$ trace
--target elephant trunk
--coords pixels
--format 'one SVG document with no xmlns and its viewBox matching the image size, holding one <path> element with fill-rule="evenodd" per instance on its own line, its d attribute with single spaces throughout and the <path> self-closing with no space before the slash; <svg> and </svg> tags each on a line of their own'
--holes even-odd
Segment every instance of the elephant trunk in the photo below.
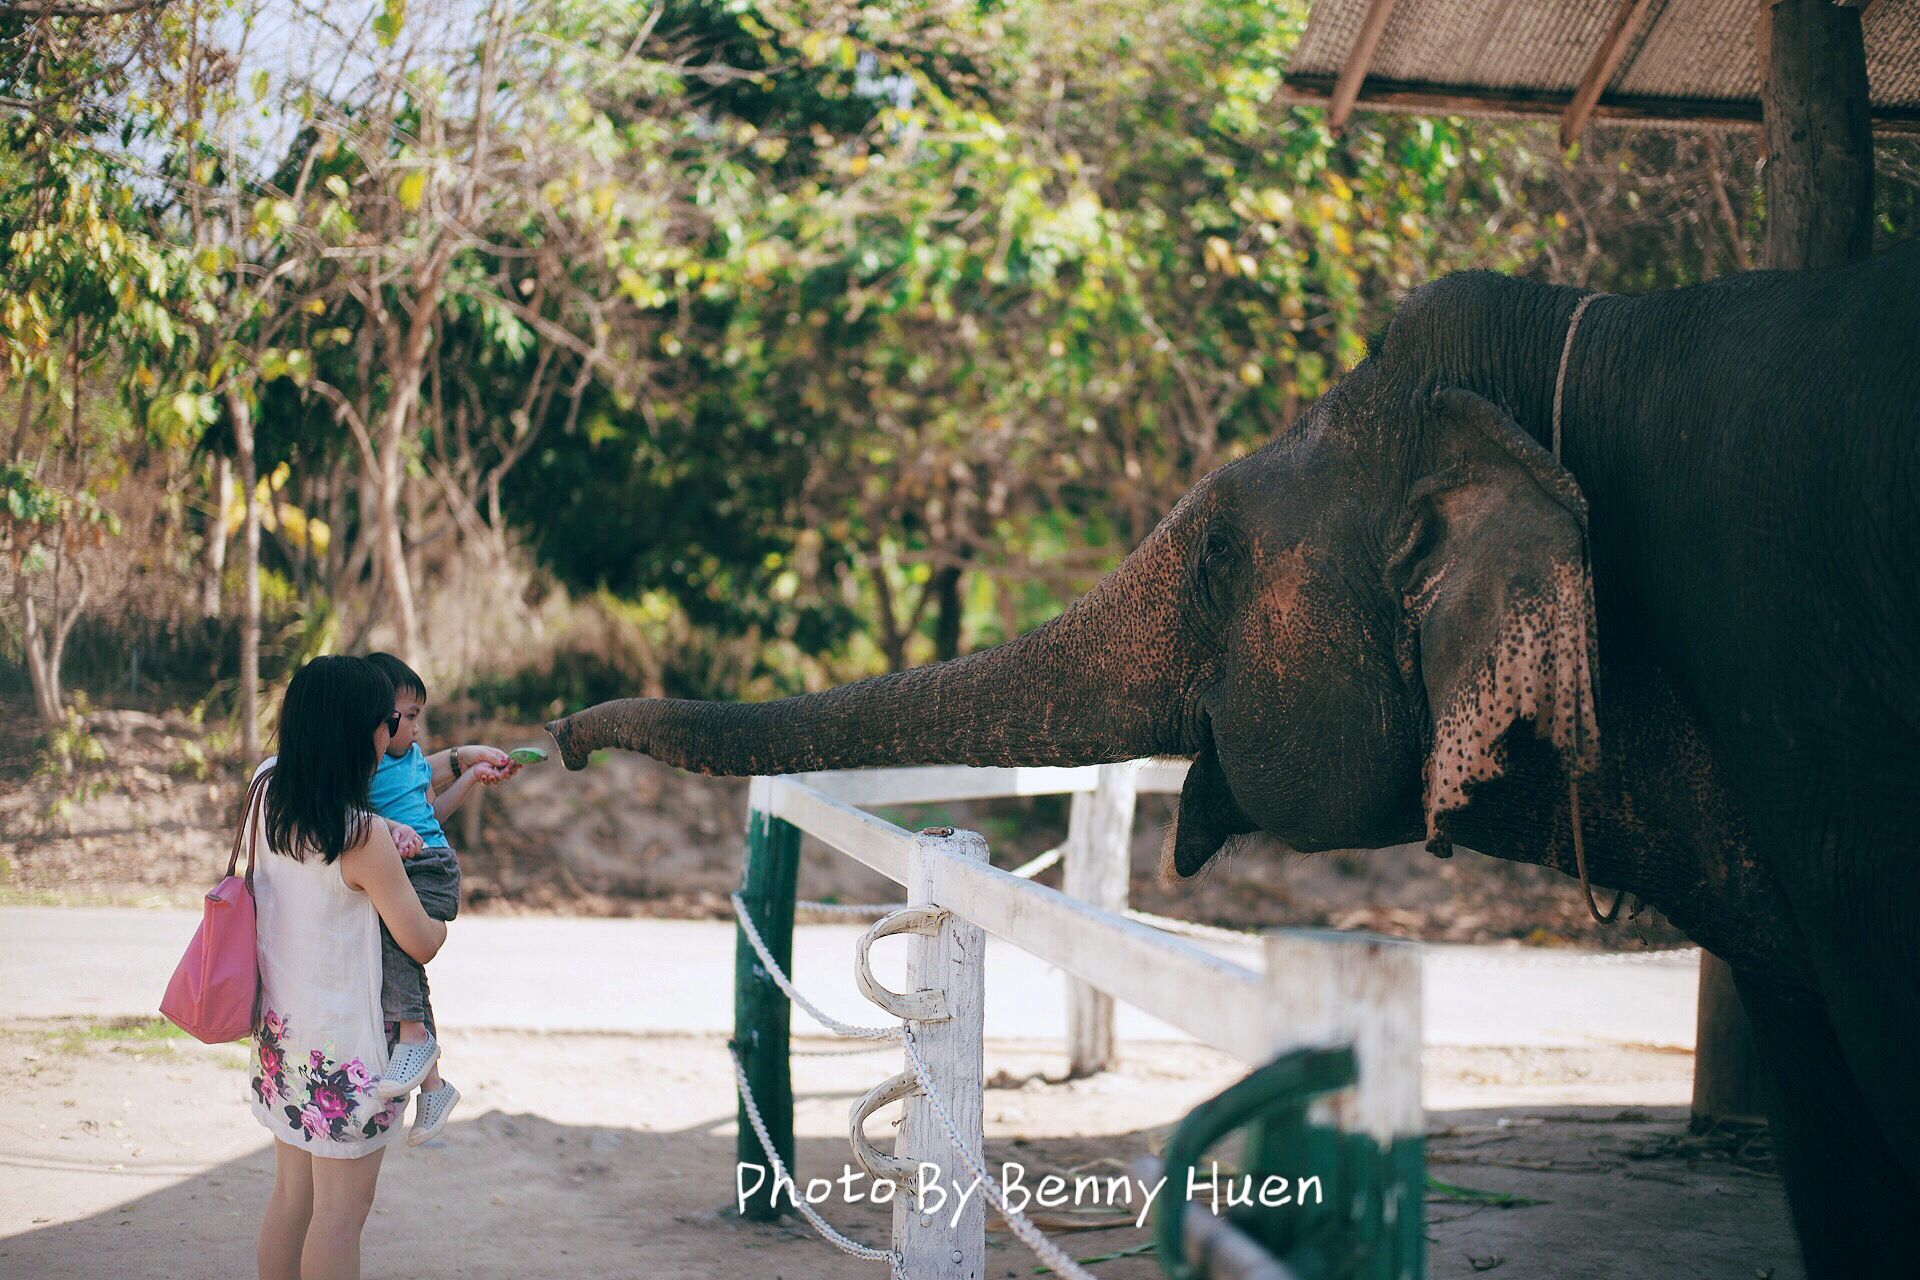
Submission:
<svg viewBox="0 0 1920 1280">
<path fill-rule="evenodd" d="M 765 775 L 862 766 L 952 763 L 975 765 L 1074 765 L 1193 750 L 1185 740 L 1189 646 L 1181 620 L 1190 502 L 1183 502 L 1113 573 L 1049 624 L 994 649 L 817 693 L 755 705 L 664 699 L 626 699 L 601 704 L 547 725 L 569 769 L 582 768 L 593 750 L 610 746 L 639 751 L 680 767 L 720 775 Z"/>
</svg>

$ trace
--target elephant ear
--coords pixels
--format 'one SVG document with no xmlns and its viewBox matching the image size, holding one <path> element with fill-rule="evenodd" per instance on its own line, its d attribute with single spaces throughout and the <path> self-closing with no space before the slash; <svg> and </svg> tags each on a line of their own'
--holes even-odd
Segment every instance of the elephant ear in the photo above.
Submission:
<svg viewBox="0 0 1920 1280">
<path fill-rule="evenodd" d="M 1437 469 L 1417 482 L 1410 496 L 1406 532 L 1390 571 L 1408 622 L 1400 658 L 1406 675 L 1424 682 L 1435 732 L 1424 773 L 1428 849 L 1448 854 L 1447 816 L 1467 805 L 1469 788 L 1502 775 L 1507 762 L 1503 738 L 1519 719 L 1533 720 L 1537 735 L 1552 742 L 1572 777 L 1592 771 L 1599 760 L 1594 684 L 1597 660 L 1585 500 L 1571 474 L 1505 413 L 1472 392 L 1444 387 L 1432 399 L 1437 416 Z"/>
</svg>

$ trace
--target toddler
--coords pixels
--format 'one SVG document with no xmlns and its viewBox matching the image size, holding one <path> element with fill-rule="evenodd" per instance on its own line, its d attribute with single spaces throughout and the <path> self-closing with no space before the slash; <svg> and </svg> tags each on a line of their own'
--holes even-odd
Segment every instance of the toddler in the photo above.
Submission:
<svg viewBox="0 0 1920 1280">
<path fill-rule="evenodd" d="M 389 653 L 374 653 L 367 657 L 393 682 L 397 723 L 384 757 L 377 763 L 369 789 L 370 808 L 391 826 L 410 881 L 429 918 L 451 922 L 458 913 L 461 869 L 441 824 L 467 797 L 475 783 L 492 785 L 512 776 L 519 768 L 505 752 L 486 745 L 462 745 L 426 757 L 418 744 L 419 723 L 427 698 L 423 680 L 410 666 Z M 403 950 L 382 925 L 382 1017 L 398 1027 L 398 1038 L 378 1088 L 379 1097 L 396 1098 L 420 1088 L 408 1144 L 418 1146 L 440 1133 L 460 1095 L 439 1076 L 439 1054 L 425 968 Z"/>
</svg>

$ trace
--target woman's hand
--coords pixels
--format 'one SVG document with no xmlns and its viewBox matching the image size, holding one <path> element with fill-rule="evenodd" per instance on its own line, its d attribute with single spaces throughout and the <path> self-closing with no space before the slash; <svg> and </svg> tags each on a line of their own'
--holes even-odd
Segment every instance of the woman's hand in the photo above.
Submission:
<svg viewBox="0 0 1920 1280">
<path fill-rule="evenodd" d="M 348 887 L 366 893 L 389 932 L 406 953 L 423 965 L 430 961 L 443 944 L 447 933 L 446 923 L 428 917 L 404 870 L 399 852 L 384 821 L 368 823 L 363 841 L 341 855 L 341 875 Z"/>
</svg>

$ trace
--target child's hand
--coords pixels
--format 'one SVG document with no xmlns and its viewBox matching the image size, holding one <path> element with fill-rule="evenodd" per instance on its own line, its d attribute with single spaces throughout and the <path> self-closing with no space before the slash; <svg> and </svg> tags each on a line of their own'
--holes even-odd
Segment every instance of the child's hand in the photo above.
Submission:
<svg viewBox="0 0 1920 1280">
<path fill-rule="evenodd" d="M 522 768 L 504 750 L 481 744 L 465 748 L 466 754 L 474 760 L 468 767 L 481 784 L 492 787 L 514 776 Z"/>
<path fill-rule="evenodd" d="M 503 768 L 511 764 L 510 758 L 506 752 L 497 748 L 482 744 L 473 744 L 461 748 L 463 761 L 469 769 L 484 765 Z"/>
<path fill-rule="evenodd" d="M 389 821 L 388 825 L 391 836 L 402 858 L 407 859 L 415 856 L 423 849 L 423 838 L 412 828 L 404 824 Z"/>
</svg>

